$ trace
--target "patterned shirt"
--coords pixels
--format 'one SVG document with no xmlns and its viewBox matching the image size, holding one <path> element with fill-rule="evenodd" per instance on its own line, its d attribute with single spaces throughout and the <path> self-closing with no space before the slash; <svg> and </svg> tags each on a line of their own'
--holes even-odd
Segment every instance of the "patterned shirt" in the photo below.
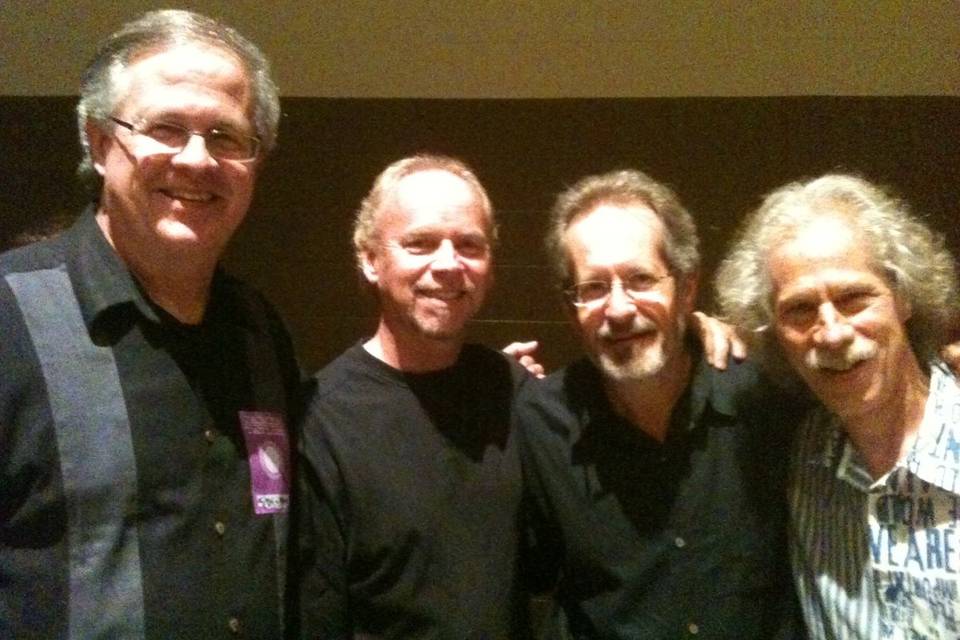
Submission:
<svg viewBox="0 0 960 640">
<path fill-rule="evenodd" d="M 883 477 L 873 481 L 863 460 L 844 434 L 837 419 L 822 408 L 813 411 L 799 432 L 793 454 L 790 488 L 791 528 L 791 553 L 798 590 L 811 637 L 827 639 L 939 640 L 960 638 L 960 419 L 960 386 L 942 363 L 932 367 L 929 394 L 917 440 L 907 456 Z"/>
</svg>

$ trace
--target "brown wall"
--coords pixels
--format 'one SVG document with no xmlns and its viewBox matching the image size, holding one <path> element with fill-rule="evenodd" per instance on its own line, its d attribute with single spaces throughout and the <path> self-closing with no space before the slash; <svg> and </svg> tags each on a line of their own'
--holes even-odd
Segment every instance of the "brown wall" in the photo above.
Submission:
<svg viewBox="0 0 960 640">
<path fill-rule="evenodd" d="M 285 96 L 369 98 L 517 98 L 850 95 L 957 95 L 960 90 L 960 4 L 954 0 L 673 0 L 488 0 L 481 2 L 454 0 L 269 0 L 0 0 L 0 67 L 3 71 L 2 95 L 68 95 L 75 91 L 82 66 L 98 41 L 144 9 L 186 7 L 225 20 L 260 45 L 274 65 L 276 78 Z"/>
<path fill-rule="evenodd" d="M 502 241 L 497 257 L 498 288 L 473 329 L 476 338 L 498 346 L 523 337 L 544 341 L 543 360 L 553 368 L 579 352 L 568 331 L 540 249 L 545 213 L 557 191 L 585 174 L 621 167 L 638 167 L 674 186 L 699 221 L 707 274 L 713 269 L 737 221 L 764 193 L 789 180 L 833 170 L 855 171 L 895 188 L 946 235 L 956 256 L 960 247 L 960 152 L 956 141 L 960 125 L 960 97 L 799 97 L 506 100 L 446 100 L 286 98 L 279 147 L 265 168 L 251 214 L 225 259 L 230 269 L 265 290 L 290 323 L 306 369 L 316 369 L 372 328 L 375 309 L 359 289 L 349 245 L 351 214 L 376 174 L 389 162 L 421 149 L 454 154 L 474 165 L 498 209 Z M 51 217 L 72 215 L 84 200 L 72 180 L 78 154 L 70 97 L 0 97 L 0 181 L 0 245 L 8 246 L 24 228 L 42 228 Z"/>
</svg>

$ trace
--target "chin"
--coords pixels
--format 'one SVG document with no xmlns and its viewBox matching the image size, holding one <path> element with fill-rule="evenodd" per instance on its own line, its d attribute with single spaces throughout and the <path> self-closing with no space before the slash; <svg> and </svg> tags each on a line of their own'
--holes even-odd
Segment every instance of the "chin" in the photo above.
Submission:
<svg viewBox="0 0 960 640">
<path fill-rule="evenodd" d="M 437 339 L 454 339 L 462 337 L 465 332 L 468 317 L 466 313 L 456 312 L 445 312 L 440 314 L 430 313 L 421 313 L 415 314 L 409 319 L 418 332 L 427 337 Z"/>
<path fill-rule="evenodd" d="M 454 340 L 462 338 L 465 332 L 465 327 L 463 323 L 456 324 L 452 323 L 426 322 L 414 322 L 416 328 L 421 335 L 428 338 L 438 340 Z"/>
<path fill-rule="evenodd" d="M 160 235 L 171 240 L 181 242 L 193 242 L 195 243 L 200 241 L 200 237 L 194 228 L 175 219 L 165 218 L 158 223 L 157 228 Z"/>
<path fill-rule="evenodd" d="M 634 356 L 624 361 L 617 360 L 609 355 L 601 353 L 598 360 L 600 368 L 608 377 L 617 382 L 640 381 L 649 379 L 659 374 L 665 366 L 665 358 L 662 350 L 658 350 L 654 353 L 646 352 Z"/>
</svg>

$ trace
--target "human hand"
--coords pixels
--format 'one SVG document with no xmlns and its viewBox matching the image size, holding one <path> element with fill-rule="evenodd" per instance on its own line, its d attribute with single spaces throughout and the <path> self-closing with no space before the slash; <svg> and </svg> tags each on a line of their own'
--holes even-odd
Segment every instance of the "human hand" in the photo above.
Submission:
<svg viewBox="0 0 960 640">
<path fill-rule="evenodd" d="M 699 311 L 694 311 L 691 315 L 690 328 L 701 340 L 707 361 L 714 367 L 723 371 L 727 365 L 728 357 L 732 357 L 738 361 L 745 360 L 747 353 L 746 343 L 737 335 L 735 327 Z"/>
<path fill-rule="evenodd" d="M 536 359 L 535 354 L 540 344 L 536 341 L 529 341 L 527 342 L 514 342 L 504 347 L 502 351 L 507 355 L 513 358 L 530 373 L 537 378 L 543 378 L 545 375 L 544 367 Z"/>
</svg>

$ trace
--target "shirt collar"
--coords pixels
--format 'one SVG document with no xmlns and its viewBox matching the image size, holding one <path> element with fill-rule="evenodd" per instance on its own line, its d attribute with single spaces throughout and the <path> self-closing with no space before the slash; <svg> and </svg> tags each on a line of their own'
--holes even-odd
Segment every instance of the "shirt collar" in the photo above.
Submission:
<svg viewBox="0 0 960 640">
<path fill-rule="evenodd" d="M 736 389 L 742 388 L 741 378 L 745 375 L 755 376 L 755 370 L 731 363 L 726 371 L 720 371 L 709 364 L 699 347 L 692 347 L 693 371 L 688 390 L 690 397 L 690 428 L 697 424 L 708 407 L 717 413 L 729 417 L 737 417 Z"/>
<path fill-rule="evenodd" d="M 734 389 L 741 383 L 742 375 L 755 375 L 755 369 L 734 364 L 726 371 L 720 371 L 712 367 L 703 356 L 702 350 L 695 341 L 688 341 L 687 347 L 692 359 L 692 373 L 686 388 L 674 407 L 671 418 L 671 430 L 693 431 L 703 424 L 702 418 L 708 408 L 721 415 L 734 418 L 737 414 Z M 607 421 L 620 421 L 624 420 L 614 410 L 603 384 L 603 375 L 596 365 L 584 357 L 577 366 L 585 368 L 588 372 L 586 388 L 580 390 L 585 400 L 581 410 L 581 419 L 589 421 L 591 417 L 606 416 Z"/>
<path fill-rule="evenodd" d="M 116 313 L 137 312 L 154 324 L 174 320 L 152 303 L 103 233 L 96 220 L 95 207 L 90 205 L 66 233 L 68 267 L 86 326 L 93 333 L 99 323 Z M 220 321 L 246 323 L 250 315 L 238 306 L 242 297 L 233 293 L 237 284 L 218 267 L 211 284 L 211 295 L 205 320 L 215 317 Z"/>
<path fill-rule="evenodd" d="M 824 435 L 817 458 L 823 465 L 836 468 L 836 478 L 864 492 L 881 489 L 898 469 L 905 468 L 922 480 L 948 491 L 960 494 L 960 421 L 956 420 L 960 412 L 960 389 L 955 378 L 941 361 L 931 366 L 930 389 L 917 439 L 903 460 L 880 479 L 873 480 L 862 457 L 843 431 L 838 419 L 819 406 L 811 419 L 822 421 Z"/>
<path fill-rule="evenodd" d="M 105 313 L 124 308 L 135 308 L 144 316 L 153 322 L 159 322 L 159 318 L 119 256 L 107 240 L 95 219 L 95 209 L 91 204 L 67 233 L 68 252 L 67 263 L 85 323 L 90 331 Z"/>
<path fill-rule="evenodd" d="M 921 479 L 953 493 L 960 494 L 960 413 L 960 388 L 955 377 L 944 363 L 938 361 L 931 366 L 930 389 L 918 437 L 903 464 L 909 471 Z"/>
</svg>

